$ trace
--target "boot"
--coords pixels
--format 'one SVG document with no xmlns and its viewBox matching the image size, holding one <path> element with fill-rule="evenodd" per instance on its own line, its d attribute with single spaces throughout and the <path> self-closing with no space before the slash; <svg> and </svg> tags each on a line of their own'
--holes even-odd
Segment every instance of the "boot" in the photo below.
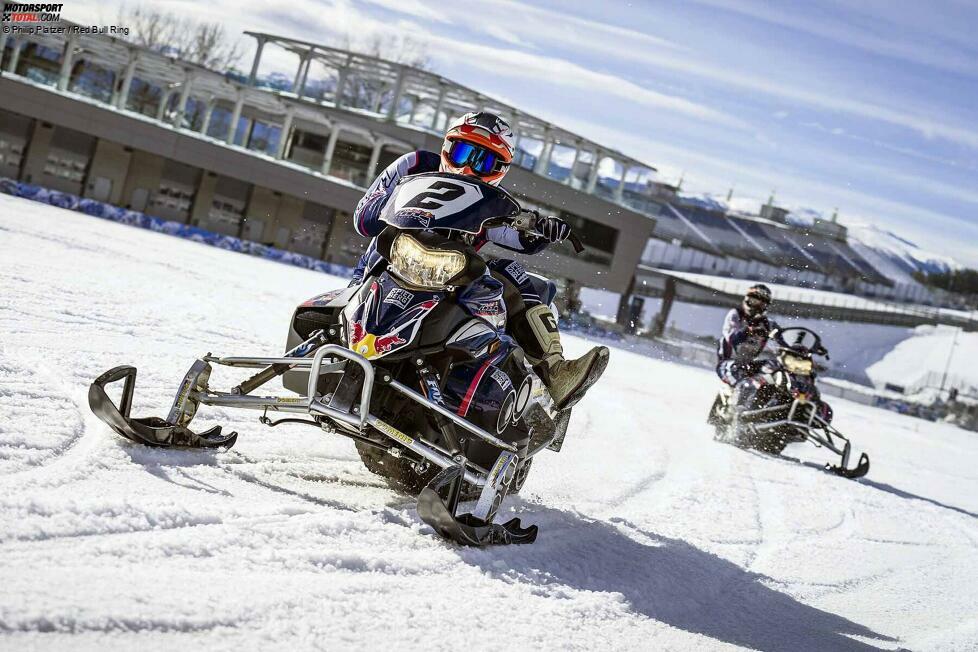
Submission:
<svg viewBox="0 0 978 652">
<path fill-rule="evenodd" d="M 512 334 L 523 349 L 535 372 L 547 388 L 557 410 L 565 410 L 576 404 L 600 377 L 606 368 L 609 357 L 609 349 L 603 346 L 595 347 L 579 359 L 569 360 L 564 358 L 556 321 L 549 307 L 541 304 L 526 310 L 516 321 Z"/>
</svg>

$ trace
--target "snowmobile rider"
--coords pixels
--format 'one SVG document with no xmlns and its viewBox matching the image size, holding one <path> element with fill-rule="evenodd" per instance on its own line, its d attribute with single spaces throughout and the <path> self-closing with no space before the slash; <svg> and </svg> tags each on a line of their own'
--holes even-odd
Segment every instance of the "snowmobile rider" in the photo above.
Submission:
<svg viewBox="0 0 978 652">
<path fill-rule="evenodd" d="M 507 312 L 507 331 L 521 347 L 536 373 L 545 384 L 558 410 L 566 409 L 578 402 L 604 371 L 609 355 L 607 347 L 594 347 L 579 359 L 565 360 L 555 317 L 549 305 L 555 293 L 555 285 L 546 279 L 529 273 L 516 261 L 505 258 L 486 261 L 492 277 L 502 283 Z M 449 125 L 440 153 L 421 150 L 405 154 L 389 165 L 371 185 L 355 209 L 353 226 L 361 236 L 375 238 L 386 225 L 378 219 L 383 207 L 402 176 L 438 171 L 470 176 L 492 185 L 498 185 L 506 174 L 514 156 L 515 140 L 510 126 L 497 115 L 485 111 L 464 114 Z M 545 216 L 534 226 L 539 235 L 520 231 L 508 226 L 491 227 L 480 232 L 471 243 L 477 251 L 489 241 L 508 250 L 531 255 L 543 251 L 548 245 L 566 240 L 572 229 L 563 219 Z M 360 284 L 366 268 L 376 262 L 376 240 L 372 240 L 366 252 L 359 260 L 352 284 Z"/>
<path fill-rule="evenodd" d="M 777 325 L 766 316 L 772 297 L 770 289 L 762 284 L 756 284 L 748 289 L 741 303 L 726 315 L 718 348 L 718 363 L 715 372 L 726 385 L 735 386 L 742 380 L 753 377 L 760 372 L 763 363 L 756 359 L 765 348 L 772 332 L 777 329 Z"/>
</svg>

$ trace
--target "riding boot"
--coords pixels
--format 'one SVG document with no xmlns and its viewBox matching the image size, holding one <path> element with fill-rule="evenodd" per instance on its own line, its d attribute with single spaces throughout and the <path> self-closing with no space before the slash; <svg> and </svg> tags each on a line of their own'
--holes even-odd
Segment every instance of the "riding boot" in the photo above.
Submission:
<svg viewBox="0 0 978 652">
<path fill-rule="evenodd" d="M 523 349 L 535 372 L 547 388 L 557 410 L 565 410 L 576 404 L 600 377 L 606 368 L 609 357 L 609 349 L 603 346 L 595 347 L 580 358 L 569 360 L 564 358 L 556 319 L 548 306 L 536 305 L 526 310 L 511 322 L 510 332 Z"/>
</svg>

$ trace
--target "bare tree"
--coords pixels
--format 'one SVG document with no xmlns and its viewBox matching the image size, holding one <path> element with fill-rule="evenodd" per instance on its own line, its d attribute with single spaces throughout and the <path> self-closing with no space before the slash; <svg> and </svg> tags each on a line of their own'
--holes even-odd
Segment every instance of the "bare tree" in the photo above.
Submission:
<svg viewBox="0 0 978 652">
<path fill-rule="evenodd" d="M 168 12 L 142 6 L 120 5 L 117 24 L 128 26 L 130 30 L 129 40 L 139 45 L 207 67 L 221 70 L 229 68 L 239 62 L 243 54 L 243 48 L 239 42 L 230 38 L 222 25 L 210 22 L 200 22 Z"/>
<path fill-rule="evenodd" d="M 407 65 L 424 70 L 431 70 L 433 66 L 428 51 L 427 44 L 408 35 L 402 35 L 391 36 L 374 33 L 366 37 L 355 38 L 348 32 L 340 38 L 340 47 L 345 49 Z"/>
<path fill-rule="evenodd" d="M 338 39 L 340 48 L 425 70 L 431 70 L 432 66 L 425 43 L 409 36 L 402 35 L 390 36 L 374 33 L 368 36 L 354 37 L 349 32 Z M 392 89 L 384 80 L 373 77 L 354 74 L 347 80 L 346 93 L 350 95 L 349 101 L 355 106 L 378 112 L 383 104 L 390 101 Z"/>
</svg>

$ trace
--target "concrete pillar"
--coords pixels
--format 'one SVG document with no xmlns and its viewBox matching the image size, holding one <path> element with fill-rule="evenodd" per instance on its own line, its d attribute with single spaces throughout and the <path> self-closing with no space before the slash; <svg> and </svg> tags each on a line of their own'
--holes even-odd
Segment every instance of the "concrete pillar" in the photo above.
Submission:
<svg viewBox="0 0 978 652">
<path fill-rule="evenodd" d="M 387 118 L 390 121 L 395 121 L 397 116 L 397 111 L 400 100 L 403 94 L 407 69 L 403 66 L 399 66 L 397 78 L 393 92 L 391 103 L 388 109 Z"/>
<path fill-rule="evenodd" d="M 227 144 L 234 145 L 234 139 L 238 124 L 240 120 L 244 102 L 244 90 L 239 88 L 237 97 L 228 127 L 228 131 L 225 140 Z"/>
<path fill-rule="evenodd" d="M 216 99 L 212 97 L 208 102 L 206 108 L 201 128 L 200 133 L 206 136 L 208 132 L 214 109 L 216 105 Z"/>
<path fill-rule="evenodd" d="M 616 317 L 616 323 L 626 328 L 630 327 L 629 320 L 629 307 L 636 281 L 635 276 L 632 276 L 626 289 L 622 294 L 620 299 Z"/>
<path fill-rule="evenodd" d="M 553 141 L 550 135 L 549 128 L 545 132 L 543 146 L 539 157 L 534 168 L 534 173 L 542 175 L 546 175 L 548 169 L 553 147 Z"/>
<path fill-rule="evenodd" d="M 256 78 L 263 49 L 266 39 L 262 36 L 257 36 L 257 47 L 248 81 L 248 86 L 254 86 L 256 82 Z"/>
<path fill-rule="evenodd" d="M 367 175 L 368 183 L 376 177 L 378 162 L 379 164 L 379 157 L 386 142 L 383 138 L 379 138 L 375 141 L 367 171 Z"/>
<path fill-rule="evenodd" d="M 439 118 L 442 111 L 447 91 L 445 83 L 439 83 L 439 91 L 433 115 L 431 120 L 430 127 L 433 129 L 437 129 Z"/>
<path fill-rule="evenodd" d="M 182 127 L 182 122 L 186 112 L 187 104 L 189 99 L 192 86 L 193 78 L 188 74 L 185 78 L 182 86 L 176 113 L 174 118 L 173 125 L 178 128 Z"/>
<path fill-rule="evenodd" d="M 276 154 L 276 159 L 283 159 L 288 149 L 288 145 L 291 139 L 294 116 L 294 108 L 290 106 L 287 110 L 282 127 Z"/>
<path fill-rule="evenodd" d="M 337 78 L 337 83 L 334 92 L 334 102 L 335 106 L 340 107 L 343 102 L 343 95 L 349 70 L 347 66 L 343 66 L 338 69 Z"/>
<path fill-rule="evenodd" d="M 594 158 L 587 182 L 586 192 L 590 194 L 594 192 L 596 187 L 600 164 L 603 157 L 601 149 L 595 149 L 594 154 Z"/>
<path fill-rule="evenodd" d="M 195 193 L 189 217 L 189 224 L 196 225 L 206 222 L 212 206 L 218 178 L 215 173 L 205 171 L 202 175 Z"/>
<path fill-rule="evenodd" d="M 301 96 L 302 87 L 304 84 L 304 73 L 310 60 L 308 51 L 301 56 L 297 70 L 294 79 L 292 87 L 292 93 Z"/>
<path fill-rule="evenodd" d="M 297 94 L 299 97 L 303 97 L 310 69 L 311 67 L 312 55 L 316 51 L 311 49 L 309 57 L 306 62 L 305 67 L 300 80 L 299 86 L 299 90 Z"/>
<path fill-rule="evenodd" d="M 0 30 L 0 62 L 2 62 L 3 56 L 5 52 L 5 47 L 8 40 L 9 36 L 5 31 Z"/>
<path fill-rule="evenodd" d="M 156 116 L 156 120 L 162 120 L 163 118 L 173 92 L 173 89 L 167 89 L 161 98 L 158 108 Z"/>
<path fill-rule="evenodd" d="M 416 117 L 416 113 L 419 103 L 419 97 L 415 96 L 409 96 L 411 99 L 411 110 L 409 116 L 408 123 L 413 124 Z"/>
<path fill-rule="evenodd" d="M 60 71 L 57 87 L 59 91 L 63 91 L 67 90 L 70 80 L 75 51 L 75 47 L 77 43 L 77 37 L 73 36 L 69 36 L 64 46 Z"/>
<path fill-rule="evenodd" d="M 580 143 L 577 143 L 576 146 L 574 158 L 570 168 L 570 172 L 565 183 L 568 185 L 573 185 L 574 171 L 579 161 L 580 156 L 581 152 L 581 147 Z"/>
<path fill-rule="evenodd" d="M 622 161 L 621 163 L 622 167 L 622 173 L 617 187 L 615 190 L 614 197 L 616 201 L 621 202 L 623 199 L 623 195 L 625 183 L 625 179 L 628 172 L 630 168 L 626 162 Z"/>
<path fill-rule="evenodd" d="M 649 335 L 654 338 L 660 338 L 664 333 L 667 325 L 670 312 L 676 296 L 676 281 L 673 276 L 666 277 L 660 310 L 654 318 L 650 327 Z"/>
<path fill-rule="evenodd" d="M 30 183 L 42 183 L 43 172 L 54 133 L 53 125 L 36 120 L 23 157 L 20 180 Z"/>
<path fill-rule="evenodd" d="M 118 109 L 123 110 L 126 108 L 128 99 L 138 60 L 138 55 L 135 51 L 130 51 L 130 58 L 123 77 L 121 88 L 119 89 L 115 104 Z"/>
<path fill-rule="evenodd" d="M 322 175 L 328 175 L 330 171 L 331 165 L 340 131 L 340 127 L 339 124 L 334 124 L 332 128 L 331 132 L 324 155 L 324 159 L 322 164 L 321 171 Z"/>
<path fill-rule="evenodd" d="M 16 74 L 16 72 L 23 44 L 19 39 L 13 38 L 12 41 L 12 50 L 10 59 L 7 66 L 7 72 L 14 74 Z"/>
</svg>

